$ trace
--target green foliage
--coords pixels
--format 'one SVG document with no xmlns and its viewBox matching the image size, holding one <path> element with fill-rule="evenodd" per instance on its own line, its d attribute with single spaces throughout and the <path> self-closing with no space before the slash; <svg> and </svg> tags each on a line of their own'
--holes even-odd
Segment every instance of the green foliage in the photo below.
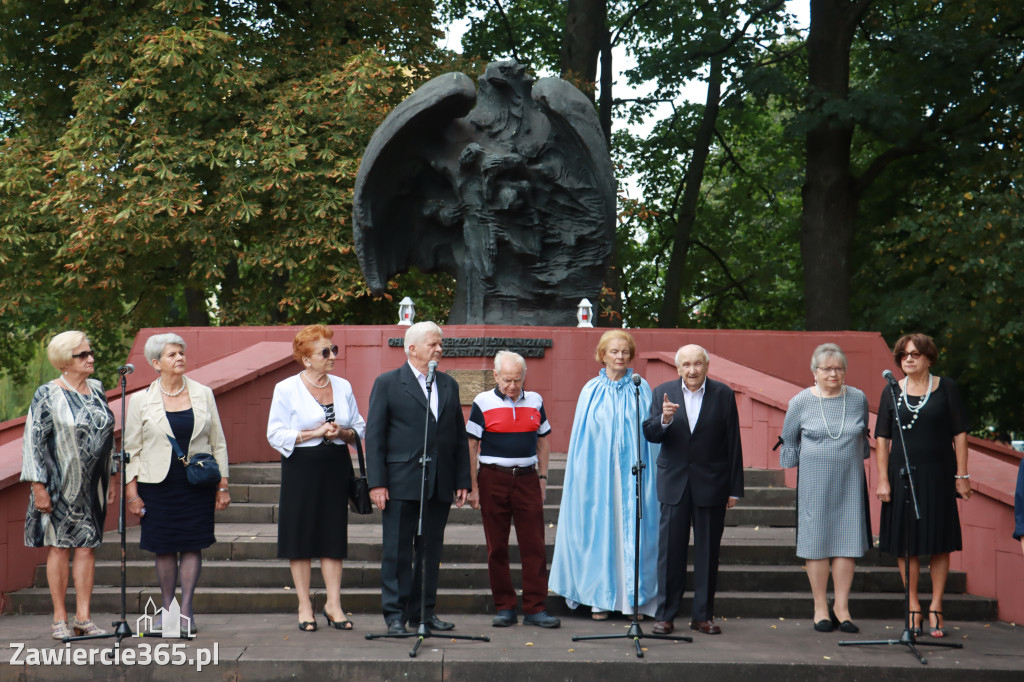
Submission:
<svg viewBox="0 0 1024 682">
<path fill-rule="evenodd" d="M 40 342 L 32 346 L 33 355 L 23 368 L 22 380 L 16 382 L 13 376 L 0 376 L 0 423 L 26 414 L 36 388 L 58 376 L 58 372 L 48 361 L 46 353 L 46 342 Z"/>
</svg>

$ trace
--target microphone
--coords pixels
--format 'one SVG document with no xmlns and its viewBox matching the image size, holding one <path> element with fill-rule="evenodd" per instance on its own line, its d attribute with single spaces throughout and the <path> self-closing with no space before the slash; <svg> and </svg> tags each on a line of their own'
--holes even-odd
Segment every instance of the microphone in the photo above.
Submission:
<svg viewBox="0 0 1024 682">
<path fill-rule="evenodd" d="M 637 374 L 634 373 L 632 377 L 632 382 L 634 386 L 639 387 L 641 384 L 641 377 Z"/>
<path fill-rule="evenodd" d="M 119 375 L 125 375 L 133 373 L 135 369 L 134 365 L 130 363 L 127 364 L 119 367 L 118 366 L 117 371 Z"/>
<path fill-rule="evenodd" d="M 428 388 L 432 386 L 435 376 L 435 372 L 438 364 L 437 361 L 430 361 L 428 364 L 428 371 L 426 377 L 426 385 Z"/>
<path fill-rule="evenodd" d="M 882 372 L 882 377 L 886 380 L 889 385 L 895 385 L 898 383 L 893 374 L 890 370 L 887 369 Z"/>
</svg>

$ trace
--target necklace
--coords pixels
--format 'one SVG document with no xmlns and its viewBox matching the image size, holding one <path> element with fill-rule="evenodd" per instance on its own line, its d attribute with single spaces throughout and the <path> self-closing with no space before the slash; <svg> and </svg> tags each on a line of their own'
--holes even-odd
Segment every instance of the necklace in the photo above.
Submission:
<svg viewBox="0 0 1024 682">
<path fill-rule="evenodd" d="M 844 385 L 842 389 L 843 403 L 843 414 L 841 423 L 839 433 L 833 436 L 830 430 L 823 408 L 823 402 L 820 387 L 818 390 L 818 396 L 819 408 L 826 432 L 830 439 L 837 440 L 842 436 L 845 427 L 846 405 L 846 400 L 847 392 Z"/>
<path fill-rule="evenodd" d="M 927 404 L 932 393 L 932 376 L 929 372 L 928 377 L 928 385 L 926 393 L 921 402 L 914 406 L 910 405 L 907 397 L 909 386 L 909 377 L 907 378 L 902 395 L 903 402 L 911 414 L 911 419 L 909 424 L 903 425 L 902 429 L 908 431 L 912 429 L 918 418 L 920 410 Z"/>
<path fill-rule="evenodd" d="M 158 379 L 159 385 L 160 390 L 162 394 L 168 397 L 176 397 L 182 393 L 186 390 L 186 386 L 183 374 L 181 388 L 176 391 L 172 393 L 164 389 L 162 382 L 162 378 Z"/>
<path fill-rule="evenodd" d="M 324 384 L 316 384 L 310 379 L 306 375 L 306 369 L 299 373 L 310 385 L 318 389 L 326 388 L 330 384 L 329 378 L 326 374 L 324 377 Z"/>
<path fill-rule="evenodd" d="M 93 397 L 93 393 L 91 388 L 86 382 L 86 387 L 89 393 L 83 393 L 78 389 L 72 387 L 62 374 L 59 379 L 68 389 L 74 392 L 79 394 L 82 398 L 86 400 L 91 401 Z"/>
</svg>

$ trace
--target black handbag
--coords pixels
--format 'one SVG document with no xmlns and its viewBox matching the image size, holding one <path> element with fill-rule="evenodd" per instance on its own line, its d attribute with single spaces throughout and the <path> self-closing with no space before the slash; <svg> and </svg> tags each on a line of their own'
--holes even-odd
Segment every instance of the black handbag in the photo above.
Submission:
<svg viewBox="0 0 1024 682">
<path fill-rule="evenodd" d="M 222 477 L 216 459 L 209 453 L 195 453 L 186 459 L 181 450 L 175 438 L 167 436 L 175 455 L 185 467 L 188 481 L 192 485 L 203 488 L 213 488 L 218 486 Z"/>
<path fill-rule="evenodd" d="M 371 514 L 373 510 L 370 498 L 368 482 L 366 477 L 365 464 L 361 441 L 357 434 L 355 441 L 359 467 L 359 477 L 353 476 L 350 482 L 349 491 L 349 508 L 354 513 L 362 515 L 366 515 Z"/>
</svg>

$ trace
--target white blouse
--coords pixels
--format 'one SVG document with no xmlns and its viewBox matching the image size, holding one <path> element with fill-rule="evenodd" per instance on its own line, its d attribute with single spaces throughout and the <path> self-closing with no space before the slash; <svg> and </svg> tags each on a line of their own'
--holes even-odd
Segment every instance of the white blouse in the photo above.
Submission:
<svg viewBox="0 0 1024 682">
<path fill-rule="evenodd" d="M 296 448 L 317 446 L 322 441 L 315 438 L 296 444 L 299 431 L 316 429 L 325 422 L 324 409 L 303 385 L 299 374 L 279 382 L 275 387 L 268 420 L 267 437 L 269 444 L 285 457 L 289 457 Z M 365 421 L 359 412 L 350 383 L 345 379 L 328 374 L 333 394 L 335 423 L 344 428 L 353 428 L 362 439 L 365 434 Z M 337 444 L 345 444 L 338 438 L 331 441 Z"/>
</svg>

